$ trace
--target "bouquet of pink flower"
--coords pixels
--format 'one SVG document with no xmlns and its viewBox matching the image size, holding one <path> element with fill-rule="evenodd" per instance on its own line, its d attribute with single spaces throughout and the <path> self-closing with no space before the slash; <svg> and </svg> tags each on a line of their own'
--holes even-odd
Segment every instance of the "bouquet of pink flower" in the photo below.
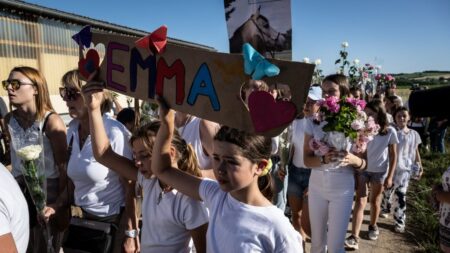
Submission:
<svg viewBox="0 0 450 253">
<path fill-rule="evenodd" d="M 378 74 L 375 76 L 375 80 L 377 81 L 378 86 L 382 86 L 383 88 L 388 87 L 395 86 L 395 79 L 392 75 L 388 74 Z"/>
<path fill-rule="evenodd" d="M 316 123 L 326 122 L 322 129 L 325 133 L 324 137 L 320 140 L 312 138 L 309 144 L 310 148 L 317 154 L 315 155 L 323 156 L 332 148 L 338 151 L 345 150 L 349 141 L 352 145 L 351 150 L 356 153 L 361 153 L 365 151 L 367 147 L 367 143 L 372 140 L 374 135 L 378 133 L 380 127 L 375 122 L 372 117 L 368 117 L 363 110 L 365 109 L 366 102 L 363 100 L 345 97 L 339 99 L 335 97 L 329 97 L 319 103 L 321 108 L 315 118 Z"/>
</svg>

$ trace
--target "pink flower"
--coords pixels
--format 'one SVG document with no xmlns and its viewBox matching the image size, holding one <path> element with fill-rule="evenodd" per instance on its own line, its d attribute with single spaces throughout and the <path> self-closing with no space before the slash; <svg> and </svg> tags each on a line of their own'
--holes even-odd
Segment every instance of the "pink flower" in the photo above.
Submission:
<svg viewBox="0 0 450 253">
<path fill-rule="evenodd" d="M 320 146 L 320 141 L 315 140 L 317 139 L 312 138 L 311 140 L 310 138 L 309 145 L 310 149 L 316 151 L 314 150 L 318 150 Z"/>
<path fill-rule="evenodd" d="M 358 119 L 354 120 L 351 124 L 351 127 L 355 130 L 359 130 L 361 129 L 365 126 L 364 121 Z"/>
<path fill-rule="evenodd" d="M 367 72 L 363 72 L 363 78 L 368 78 L 369 74 Z"/>
<path fill-rule="evenodd" d="M 329 147 L 325 144 L 320 141 L 313 138 L 309 141 L 309 146 L 313 151 L 317 151 L 318 154 L 322 156 L 329 152 Z"/>
<path fill-rule="evenodd" d="M 363 153 L 367 148 L 367 143 L 365 142 L 356 142 L 352 145 L 352 149 L 351 150 L 355 153 Z"/>
<path fill-rule="evenodd" d="M 338 103 L 339 101 L 339 99 L 333 96 L 329 96 L 331 97 L 326 98 L 324 102 L 324 106 L 330 111 L 334 113 L 340 112 L 339 111 L 340 107 Z"/>
<path fill-rule="evenodd" d="M 382 76 L 381 74 L 377 74 L 375 77 L 375 80 L 379 80 L 383 77 Z"/>
<path fill-rule="evenodd" d="M 319 152 L 318 151 L 319 155 L 321 155 L 322 156 L 328 153 L 330 149 L 327 145 L 324 144 L 320 146 L 318 150 Z"/>
</svg>

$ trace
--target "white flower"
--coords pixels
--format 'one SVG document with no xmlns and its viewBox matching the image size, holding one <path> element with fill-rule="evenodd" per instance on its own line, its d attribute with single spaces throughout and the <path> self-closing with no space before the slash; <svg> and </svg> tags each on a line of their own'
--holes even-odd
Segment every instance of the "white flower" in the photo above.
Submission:
<svg viewBox="0 0 450 253">
<path fill-rule="evenodd" d="M 306 63 L 310 63 L 310 59 L 308 57 L 304 57 L 306 58 L 303 58 L 303 62 Z"/>
<path fill-rule="evenodd" d="M 361 62 L 360 61 L 359 59 L 354 59 L 353 63 L 355 64 L 353 65 L 357 65 Z"/>
<path fill-rule="evenodd" d="M 42 150 L 42 147 L 39 145 L 30 145 L 25 147 L 24 147 L 17 151 L 17 155 L 22 159 L 26 161 L 36 160 L 39 156 Z"/>
<path fill-rule="evenodd" d="M 315 61 L 315 65 L 320 65 L 321 63 L 321 59 L 316 59 Z"/>
<path fill-rule="evenodd" d="M 374 67 L 378 70 L 381 70 L 382 66 L 381 65 L 377 65 Z"/>
<path fill-rule="evenodd" d="M 351 123 L 351 127 L 355 130 L 359 130 L 361 129 L 365 126 L 365 122 L 362 120 L 356 119 Z"/>
<path fill-rule="evenodd" d="M 349 43 L 345 41 L 344 42 L 343 41 L 341 45 L 343 48 L 347 48 L 349 45 Z"/>
</svg>

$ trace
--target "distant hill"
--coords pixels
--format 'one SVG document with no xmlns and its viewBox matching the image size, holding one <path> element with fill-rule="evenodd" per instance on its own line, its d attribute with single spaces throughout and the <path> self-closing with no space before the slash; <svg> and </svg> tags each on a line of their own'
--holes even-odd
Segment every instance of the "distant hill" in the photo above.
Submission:
<svg viewBox="0 0 450 253">
<path fill-rule="evenodd" d="M 427 71 L 410 73 L 404 73 L 392 74 L 395 78 L 398 86 L 410 86 L 416 83 L 420 85 L 431 86 L 435 86 L 435 85 L 439 86 L 446 85 L 450 84 L 450 71 L 438 71 L 431 70 Z"/>
</svg>

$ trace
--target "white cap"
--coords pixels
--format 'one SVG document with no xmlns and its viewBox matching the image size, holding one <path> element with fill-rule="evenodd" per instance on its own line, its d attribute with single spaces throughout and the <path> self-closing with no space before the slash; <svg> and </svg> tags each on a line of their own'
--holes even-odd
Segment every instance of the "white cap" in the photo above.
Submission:
<svg viewBox="0 0 450 253">
<path fill-rule="evenodd" d="M 311 86 L 309 90 L 308 97 L 313 100 L 316 101 L 321 100 L 322 98 L 322 88 L 319 86 Z"/>
</svg>

